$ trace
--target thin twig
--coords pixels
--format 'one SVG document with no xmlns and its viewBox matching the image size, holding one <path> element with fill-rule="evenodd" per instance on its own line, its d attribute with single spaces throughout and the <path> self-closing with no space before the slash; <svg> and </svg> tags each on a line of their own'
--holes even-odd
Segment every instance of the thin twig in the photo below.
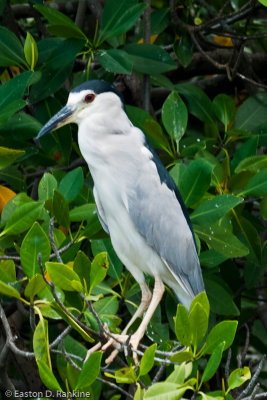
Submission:
<svg viewBox="0 0 267 400">
<path fill-rule="evenodd" d="M 58 248 L 58 253 L 61 254 L 68 250 L 74 243 L 75 242 L 71 240 L 70 242 L 63 247 L 59 249 Z M 50 255 L 50 259 L 52 259 L 53 258 L 57 256 L 55 255 L 57 254 L 53 253 Z"/>
<path fill-rule="evenodd" d="M 55 347 L 70 333 L 72 329 L 71 325 L 67 326 L 55 340 L 50 344 L 49 348 L 51 349 Z"/>
<path fill-rule="evenodd" d="M 71 353 L 66 352 L 67 356 L 75 359 L 81 362 L 84 362 L 84 359 L 81 357 Z M 62 351 L 61 350 L 53 349 L 52 348 L 51 353 L 62 355 Z"/>
<path fill-rule="evenodd" d="M 260 83 L 252 79 L 247 77 L 240 73 L 236 73 L 236 77 L 237 76 L 243 80 L 244 80 L 254 85 L 262 88 L 267 89 L 267 85 Z"/>
<path fill-rule="evenodd" d="M 262 400 L 267 399 L 267 392 L 263 393 L 257 394 L 256 393 L 255 400 Z M 241 399 L 243 400 L 251 400 L 251 396 L 247 397 Z"/>
<path fill-rule="evenodd" d="M 96 318 L 99 329 L 100 334 L 103 336 L 104 336 L 105 329 L 100 318 L 98 314 L 94 308 L 91 301 L 86 300 L 86 303 L 89 309 L 94 316 Z"/>
<path fill-rule="evenodd" d="M 63 264 L 63 261 L 57 248 L 55 243 L 54 230 L 54 218 L 52 218 L 50 219 L 49 228 L 49 238 L 51 245 L 52 248 L 58 261 L 58 262 Z"/>
<path fill-rule="evenodd" d="M 161 378 L 166 369 L 166 365 L 167 364 L 163 363 L 158 370 L 152 381 L 152 385 L 153 384 L 159 381 Z"/>
<path fill-rule="evenodd" d="M 99 377 L 96 378 L 96 379 L 104 384 L 105 384 L 118 391 L 125 395 L 127 397 L 131 399 L 134 399 L 134 397 L 129 393 L 122 389 L 122 388 L 111 382 L 106 380 Z"/>
<path fill-rule="evenodd" d="M 245 322 L 244 326 L 246 329 L 246 339 L 245 343 L 244 348 L 241 354 L 241 368 L 244 363 L 245 359 L 245 358 L 247 354 L 250 340 L 250 331 L 248 326 Z"/>
<path fill-rule="evenodd" d="M 74 362 L 66 351 L 64 344 L 64 340 L 62 338 L 61 342 L 61 346 L 62 354 L 66 361 L 75 369 L 79 371 L 81 371 L 81 368 Z"/>
<path fill-rule="evenodd" d="M 228 389 L 228 384 L 227 384 L 229 377 L 230 371 L 229 373 L 230 369 L 230 364 L 232 355 L 232 351 L 231 348 L 229 348 L 227 356 L 227 360 L 225 366 L 225 375 L 226 389 Z"/>
</svg>

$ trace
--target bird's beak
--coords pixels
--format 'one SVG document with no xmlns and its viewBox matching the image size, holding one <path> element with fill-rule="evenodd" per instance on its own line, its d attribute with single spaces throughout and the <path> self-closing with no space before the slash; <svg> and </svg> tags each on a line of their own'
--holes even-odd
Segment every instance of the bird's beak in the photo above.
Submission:
<svg viewBox="0 0 267 400">
<path fill-rule="evenodd" d="M 46 123 L 42 129 L 41 129 L 36 138 L 38 139 L 44 135 L 61 127 L 72 122 L 72 119 L 75 109 L 76 108 L 69 105 L 66 105 Z"/>
</svg>

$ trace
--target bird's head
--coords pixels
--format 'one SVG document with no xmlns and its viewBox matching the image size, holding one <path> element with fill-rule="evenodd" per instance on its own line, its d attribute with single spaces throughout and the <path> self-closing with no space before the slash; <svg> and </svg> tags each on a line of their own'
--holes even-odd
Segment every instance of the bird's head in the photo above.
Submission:
<svg viewBox="0 0 267 400">
<path fill-rule="evenodd" d="M 101 80 L 91 80 L 93 81 L 88 81 L 75 88 L 70 92 L 67 103 L 64 107 L 47 122 L 38 134 L 37 139 L 50 132 L 70 123 L 75 123 L 79 124 L 83 120 L 93 114 L 98 113 L 105 115 L 108 113 L 111 108 L 115 108 L 122 109 L 124 106 L 124 102 L 122 94 L 113 85 Z"/>
</svg>

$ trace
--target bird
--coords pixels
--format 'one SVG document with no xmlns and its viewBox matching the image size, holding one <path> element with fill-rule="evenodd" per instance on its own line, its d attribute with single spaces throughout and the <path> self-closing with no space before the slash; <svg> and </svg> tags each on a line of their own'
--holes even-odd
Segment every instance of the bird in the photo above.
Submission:
<svg viewBox="0 0 267 400">
<path fill-rule="evenodd" d="M 66 105 L 45 124 L 38 134 L 37 139 L 67 124 L 74 123 L 78 125 L 78 143 L 81 153 L 87 164 L 94 182 L 93 192 L 98 216 L 103 228 L 110 236 L 113 247 L 119 258 L 141 287 L 141 303 L 126 326 L 118 337 L 123 343 L 130 342 L 134 361 L 138 366 L 136 350 L 156 309 L 162 298 L 166 285 L 173 291 L 178 300 L 189 310 L 192 301 L 196 295 L 205 290 L 194 234 L 187 210 L 177 186 L 142 131 L 133 125 L 126 113 L 123 95 L 113 84 L 100 80 L 88 80 L 70 91 Z M 134 321 L 143 317 L 137 330 L 129 338 L 127 334 Z M 145 280 L 145 275 L 153 276 L 154 280 L 154 288 L 152 294 Z M 97 344 L 93 350 L 101 348 L 104 352 L 112 343 L 115 348 L 114 339 L 110 339 L 104 346 Z M 106 361 L 108 363 L 114 360 L 118 351 L 116 347 Z"/>
</svg>

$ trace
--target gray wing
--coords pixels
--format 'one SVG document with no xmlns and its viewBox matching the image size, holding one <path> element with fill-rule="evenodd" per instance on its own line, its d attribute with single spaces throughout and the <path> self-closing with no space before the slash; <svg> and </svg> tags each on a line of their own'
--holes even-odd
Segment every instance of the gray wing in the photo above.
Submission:
<svg viewBox="0 0 267 400">
<path fill-rule="evenodd" d="M 104 211 L 101 203 L 97 192 L 95 187 L 94 186 L 93 192 L 96 204 L 96 207 L 99 220 L 105 232 L 109 234 L 110 236 L 110 234 L 107 223 L 106 222 Z"/>
<path fill-rule="evenodd" d="M 154 151 L 148 144 L 146 144 L 152 156 L 149 162 L 150 166 L 141 173 L 139 178 L 135 182 L 135 190 L 131 192 L 128 198 L 128 208 L 132 220 L 140 234 L 144 237 L 147 243 L 156 250 L 176 280 L 190 296 L 194 296 L 200 292 L 205 290 L 191 223 L 189 219 L 187 211 L 181 196 L 174 182 Z"/>
</svg>

